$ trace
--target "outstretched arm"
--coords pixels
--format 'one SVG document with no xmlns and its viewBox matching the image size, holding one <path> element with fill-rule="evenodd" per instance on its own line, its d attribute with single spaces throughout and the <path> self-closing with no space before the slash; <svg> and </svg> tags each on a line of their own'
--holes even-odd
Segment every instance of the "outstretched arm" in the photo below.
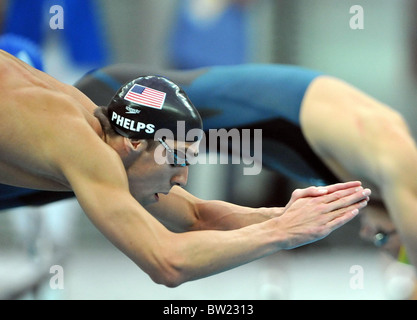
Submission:
<svg viewBox="0 0 417 320">
<path fill-rule="evenodd" d="M 123 192 L 118 193 L 112 197 L 119 199 L 117 207 L 112 200 L 104 204 L 102 210 L 90 208 L 90 215 L 102 231 L 126 254 L 151 276 L 154 281 L 169 286 L 176 286 L 184 282 L 197 279 L 221 272 L 276 252 L 283 249 L 291 249 L 321 239 L 337 228 L 349 221 L 357 214 L 356 210 L 365 206 L 367 202 L 358 203 L 361 199 L 366 199 L 362 189 L 358 190 L 354 187 L 318 197 L 307 197 L 296 200 L 281 216 L 234 230 L 227 231 L 207 230 L 200 230 L 191 232 L 175 233 L 168 231 L 142 208 Z M 224 211 L 225 206 L 215 203 L 213 207 Z M 114 210 L 119 213 L 112 218 L 113 214 L 108 214 Z"/>
<path fill-rule="evenodd" d="M 352 182 L 335 184 L 324 187 L 316 187 L 312 186 L 304 189 L 297 189 L 293 192 L 290 200 L 285 207 L 264 207 L 256 208 L 241 206 L 223 201 L 215 200 L 207 201 L 199 199 L 178 186 L 173 188 L 167 196 L 161 195 L 159 202 L 146 208 L 170 229 L 179 232 L 194 230 L 231 230 L 262 222 L 282 215 L 287 209 L 291 207 L 296 200 L 309 197 L 317 197 L 328 194 L 348 189 L 361 191 L 361 184 L 358 180 Z"/>
<path fill-rule="evenodd" d="M 65 150 L 62 160 L 63 171 L 68 178 L 80 203 L 87 215 L 99 230 L 117 247 L 129 257 L 156 282 L 173 287 L 185 282 L 209 276 L 232 268 L 284 249 L 290 249 L 322 238 L 354 217 L 357 209 L 361 208 L 367 203 L 359 203 L 362 199 L 366 199 L 362 189 L 356 191 L 356 187 L 345 189 L 321 196 L 301 198 L 294 201 L 281 216 L 230 231 L 206 230 L 178 233 L 170 231 L 146 210 L 130 195 L 127 179 L 120 160 L 113 150 L 98 147 L 99 143 L 84 135 L 85 147 L 81 151 L 84 155 L 83 159 L 72 157 L 73 150 Z M 175 210 L 201 205 L 192 201 L 174 201 Z M 90 163 L 87 159 L 95 158 L 93 171 Z M 177 189 L 177 196 L 189 197 Z"/>
</svg>

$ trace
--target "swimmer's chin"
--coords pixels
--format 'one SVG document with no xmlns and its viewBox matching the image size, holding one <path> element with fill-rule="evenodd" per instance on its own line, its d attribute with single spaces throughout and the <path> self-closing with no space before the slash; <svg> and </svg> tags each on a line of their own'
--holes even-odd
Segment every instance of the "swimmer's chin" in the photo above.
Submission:
<svg viewBox="0 0 417 320">
<path fill-rule="evenodd" d="M 146 206 L 154 204 L 159 202 L 159 195 L 158 193 L 154 193 L 141 201 L 139 202 L 144 206 Z"/>
<path fill-rule="evenodd" d="M 159 193 L 155 193 L 151 195 L 150 195 L 145 199 L 142 198 L 142 200 L 138 202 L 143 206 L 146 206 L 154 204 L 159 202 L 160 200 L 160 196 L 162 195 L 166 195 L 169 193 L 167 192 L 157 192 Z"/>
</svg>

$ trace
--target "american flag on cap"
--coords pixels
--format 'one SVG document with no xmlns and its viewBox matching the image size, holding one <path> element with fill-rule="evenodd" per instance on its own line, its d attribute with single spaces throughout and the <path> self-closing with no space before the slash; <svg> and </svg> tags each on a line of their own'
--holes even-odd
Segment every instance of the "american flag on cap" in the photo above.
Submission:
<svg viewBox="0 0 417 320">
<path fill-rule="evenodd" d="M 134 103 L 140 104 L 145 106 L 154 108 L 158 109 L 162 109 L 165 99 L 166 93 L 161 91 L 156 90 L 151 88 L 136 84 L 133 85 L 127 93 L 124 98 L 125 99 Z"/>
</svg>

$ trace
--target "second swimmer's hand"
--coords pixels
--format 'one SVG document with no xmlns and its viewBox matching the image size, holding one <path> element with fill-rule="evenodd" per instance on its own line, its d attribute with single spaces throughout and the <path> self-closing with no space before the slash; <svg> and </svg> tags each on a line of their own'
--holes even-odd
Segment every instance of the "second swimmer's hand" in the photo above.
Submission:
<svg viewBox="0 0 417 320">
<path fill-rule="evenodd" d="M 359 210 L 366 206 L 371 192 L 369 189 L 364 189 L 357 183 L 351 183 L 344 184 L 339 184 L 326 187 L 327 192 L 321 191 L 322 195 L 305 196 L 309 192 L 315 193 L 317 191 L 306 189 L 294 191 L 290 201 L 285 208 L 284 212 L 281 216 L 276 218 L 278 227 L 283 233 L 283 241 L 281 245 L 283 249 L 291 249 L 300 246 L 322 239 L 332 232 L 352 219 L 358 214 Z M 302 197 L 296 193 L 302 193 Z"/>
</svg>

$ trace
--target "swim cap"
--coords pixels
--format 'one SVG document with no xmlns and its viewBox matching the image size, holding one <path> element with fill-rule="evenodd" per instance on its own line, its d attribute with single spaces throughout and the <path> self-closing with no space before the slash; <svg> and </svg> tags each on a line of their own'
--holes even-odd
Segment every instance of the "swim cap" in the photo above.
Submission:
<svg viewBox="0 0 417 320">
<path fill-rule="evenodd" d="M 126 84 L 119 89 L 112 99 L 108 107 L 108 118 L 113 128 L 118 134 L 131 139 L 153 139 L 157 130 L 162 129 L 167 129 L 171 131 L 175 140 L 180 140 L 184 141 L 188 131 L 192 129 L 202 129 L 202 119 L 198 112 L 184 91 L 177 85 L 171 81 L 163 77 L 157 76 L 142 76 Z M 183 134 L 178 133 L 177 125 L 180 120 L 183 125 Z M 198 136 L 193 136 L 194 141 L 201 139 Z"/>
</svg>

